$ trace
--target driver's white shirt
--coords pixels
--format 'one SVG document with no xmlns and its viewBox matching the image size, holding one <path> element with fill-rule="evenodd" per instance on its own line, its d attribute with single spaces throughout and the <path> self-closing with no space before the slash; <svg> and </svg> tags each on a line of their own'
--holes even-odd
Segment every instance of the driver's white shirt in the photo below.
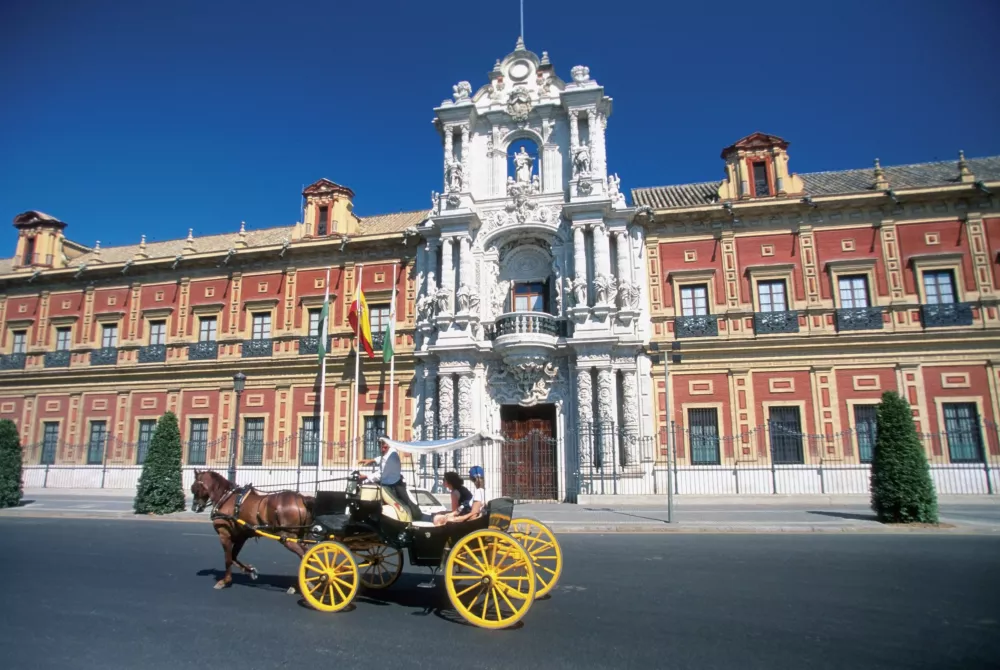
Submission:
<svg viewBox="0 0 1000 670">
<path fill-rule="evenodd" d="M 370 481 L 387 486 L 391 486 L 397 484 L 401 481 L 401 461 L 398 453 L 394 448 L 390 447 L 388 451 L 382 455 L 379 464 L 379 472 L 369 477 Z"/>
</svg>

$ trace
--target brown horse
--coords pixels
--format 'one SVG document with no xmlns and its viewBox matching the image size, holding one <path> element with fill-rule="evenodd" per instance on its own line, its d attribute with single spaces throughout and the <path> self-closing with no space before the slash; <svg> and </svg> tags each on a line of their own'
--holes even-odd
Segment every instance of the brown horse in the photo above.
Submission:
<svg viewBox="0 0 1000 670">
<path fill-rule="evenodd" d="M 232 564 L 235 563 L 246 573 L 256 580 L 256 568 L 238 561 L 238 555 L 247 540 L 256 536 L 251 529 L 236 522 L 237 518 L 252 526 L 258 526 L 282 537 L 281 544 L 301 558 L 304 553 L 303 547 L 297 542 L 285 540 L 301 539 L 313 524 L 312 510 L 314 499 L 292 491 L 261 493 L 250 487 L 245 491 L 217 472 L 195 470 L 195 480 L 191 487 L 193 498 L 192 510 L 200 513 L 211 503 L 214 508 L 212 515 L 213 525 L 219 537 L 225 553 L 226 568 L 224 577 L 217 582 L 214 588 L 219 589 L 229 586 L 232 580 Z M 294 586 L 288 592 L 294 593 Z"/>
</svg>

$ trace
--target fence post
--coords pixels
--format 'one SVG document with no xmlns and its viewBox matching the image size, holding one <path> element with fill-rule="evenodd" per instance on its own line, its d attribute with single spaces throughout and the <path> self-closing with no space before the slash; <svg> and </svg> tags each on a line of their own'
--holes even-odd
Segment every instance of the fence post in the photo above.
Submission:
<svg viewBox="0 0 1000 670">
<path fill-rule="evenodd" d="M 107 464 L 108 444 L 111 438 L 109 435 L 105 439 L 105 445 L 103 445 L 102 464 L 102 471 L 101 484 L 100 488 L 103 489 L 105 484 L 106 470 Z"/>
<path fill-rule="evenodd" d="M 777 495 L 776 475 L 776 471 L 774 459 L 774 451 L 771 445 L 771 438 L 773 438 L 773 427 L 769 422 L 765 431 L 765 439 L 767 440 L 772 479 L 772 494 Z"/>
<path fill-rule="evenodd" d="M 674 450 L 673 446 L 674 442 L 674 437 L 675 423 L 672 419 L 670 426 L 670 435 L 668 436 L 667 471 L 668 506 L 667 517 L 667 523 L 673 523 L 674 491 L 676 485 L 676 481 L 673 477 L 674 466 L 673 464 Z"/>
</svg>

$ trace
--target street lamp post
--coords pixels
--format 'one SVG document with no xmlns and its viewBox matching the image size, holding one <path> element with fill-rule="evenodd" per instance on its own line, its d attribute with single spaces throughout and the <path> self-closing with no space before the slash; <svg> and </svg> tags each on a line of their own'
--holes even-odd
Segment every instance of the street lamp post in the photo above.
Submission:
<svg viewBox="0 0 1000 670">
<path fill-rule="evenodd" d="M 244 390 L 247 376 L 243 373 L 238 371 L 233 378 L 233 384 L 236 395 L 236 401 L 234 427 L 232 433 L 232 439 L 228 477 L 231 482 L 235 483 L 236 477 L 236 472 L 237 454 L 239 441 L 238 440 L 241 402 L 241 397 Z"/>
<path fill-rule="evenodd" d="M 667 494 L 668 500 L 667 523 L 673 523 L 674 498 L 674 469 L 676 465 L 674 461 L 674 438 L 673 423 L 670 419 L 671 411 L 669 404 L 669 364 L 681 364 L 680 342 L 674 340 L 671 344 L 671 353 L 661 350 L 658 343 L 654 342 L 650 343 L 649 349 L 652 353 L 650 357 L 653 363 L 662 363 L 664 367 L 664 401 L 666 413 L 666 423 L 664 427 L 667 435 Z"/>
</svg>

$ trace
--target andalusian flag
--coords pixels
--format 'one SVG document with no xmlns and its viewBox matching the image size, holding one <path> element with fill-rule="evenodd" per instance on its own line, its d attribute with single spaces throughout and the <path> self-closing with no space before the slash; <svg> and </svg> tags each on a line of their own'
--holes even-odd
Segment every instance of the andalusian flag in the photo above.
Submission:
<svg viewBox="0 0 1000 670">
<path fill-rule="evenodd" d="M 390 309 L 389 321 L 387 329 L 384 336 L 382 349 L 384 362 L 390 362 L 394 354 L 394 336 L 396 312 L 396 303 L 397 295 L 394 284 L 392 299 L 392 303 Z"/>
<path fill-rule="evenodd" d="M 320 327 L 318 349 L 318 358 L 321 364 L 327 353 L 326 347 L 329 333 L 328 326 L 330 303 L 329 293 L 330 283 L 330 270 L 328 267 L 326 278 L 326 290 L 325 297 L 320 317 Z"/>
<path fill-rule="evenodd" d="M 359 272 L 359 279 L 356 297 L 350 309 L 348 316 L 348 321 L 357 334 L 359 341 L 359 346 L 364 348 L 367 353 L 369 358 L 375 358 L 372 342 L 369 309 L 361 287 L 360 276 Z"/>
</svg>

